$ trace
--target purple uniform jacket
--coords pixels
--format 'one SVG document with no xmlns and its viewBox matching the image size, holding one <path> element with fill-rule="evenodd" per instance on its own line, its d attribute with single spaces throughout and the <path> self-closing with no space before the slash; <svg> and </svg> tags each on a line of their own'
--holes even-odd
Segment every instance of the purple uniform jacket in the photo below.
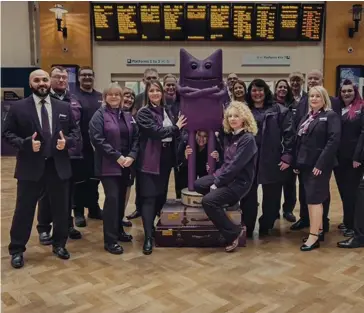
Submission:
<svg viewBox="0 0 364 313">
<path fill-rule="evenodd" d="M 139 148 L 138 131 L 137 126 L 131 114 L 131 113 L 120 110 L 116 112 L 111 109 L 108 105 L 104 105 L 96 111 L 91 120 L 89 126 L 89 134 L 91 142 L 94 148 L 95 166 L 95 176 L 121 176 L 122 174 L 121 167 L 117 161 L 122 155 L 121 150 L 120 152 L 122 139 L 120 135 L 120 127 L 119 120 L 123 117 L 129 131 L 129 153 L 123 157 L 128 156 L 136 160 L 138 154 Z"/>
</svg>

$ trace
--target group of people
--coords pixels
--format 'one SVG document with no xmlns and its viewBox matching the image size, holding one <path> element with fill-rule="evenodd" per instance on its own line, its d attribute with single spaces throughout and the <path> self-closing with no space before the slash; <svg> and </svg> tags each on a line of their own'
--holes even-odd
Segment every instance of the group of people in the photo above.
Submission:
<svg viewBox="0 0 364 313">
<path fill-rule="evenodd" d="M 164 77 L 162 86 L 156 69 L 147 69 L 144 74 L 145 91 L 137 95 L 130 89 L 113 82 L 101 94 L 93 89 L 94 73 L 90 67 L 79 68 L 80 89 L 72 95 L 68 90 L 68 73 L 63 67 L 55 67 L 48 73 L 39 69 L 30 74 L 29 82 L 33 95 L 12 104 L 4 126 L 3 138 L 18 149 L 15 177 L 18 181 L 16 206 L 10 233 L 11 239 L 9 251 L 13 268 L 21 268 L 24 264 L 23 253 L 30 236 L 35 209 L 38 202 L 38 228 L 40 244 L 53 245 L 53 252 L 62 259 L 68 259 L 70 255 L 66 248 L 67 238 L 80 239 L 83 235 L 73 226 L 86 227 L 84 208 L 89 208 L 89 218 L 103 219 L 104 249 L 113 254 L 123 254 L 123 249 L 119 242 L 130 242 L 134 238 L 123 229 L 133 224 L 129 221 L 141 215 L 144 229 L 143 254 L 152 254 L 155 219 L 166 203 L 170 172 L 174 169 L 176 197 L 180 198 L 182 189 L 187 187 L 187 160 L 196 148 L 196 173 L 195 190 L 203 195 L 202 204 L 206 213 L 227 241 L 226 252 L 235 251 L 243 232 L 242 225 L 246 225 L 248 238 L 253 236 L 259 208 L 257 189 L 260 184 L 263 190 L 262 215 L 259 219 L 259 236 L 269 235 L 280 213 L 282 190 L 284 195 L 283 217 L 293 224 L 292 231 L 310 227 L 309 235 L 301 246 L 301 251 L 310 251 L 319 247 L 329 229 L 330 179 L 334 171 L 343 205 L 344 217 L 340 228 L 348 239 L 339 243 L 339 247 L 354 248 L 364 246 L 364 181 L 362 164 L 364 160 L 364 105 L 356 86 L 350 81 L 345 81 L 340 89 L 338 98 L 330 98 L 323 85 L 322 72 L 315 70 L 307 74 L 308 93 L 303 91 L 304 77 L 300 72 L 292 73 L 287 80 L 283 79 L 277 81 L 274 94 L 263 79 L 254 79 L 248 86 L 233 72 L 228 76 L 226 86 L 229 95 L 224 104 L 224 115 L 220 131 L 216 133 L 216 149 L 211 156 L 217 160 L 216 170 L 209 175 L 207 148 L 208 132 L 202 129 L 197 132 L 195 147 L 188 146 L 185 128 L 189 120 L 180 113 L 180 104 L 176 76 L 169 74 Z M 243 213 L 241 225 L 234 225 L 226 215 L 223 207 L 239 203 Z M 134 184 L 136 195 L 136 210 L 128 216 L 124 216 L 131 189 Z M 296 188 L 297 176 L 299 183 L 300 218 L 297 222 L 293 212 L 297 201 Z M 100 180 L 106 195 L 102 211 L 99 206 L 97 189 Z"/>
</svg>

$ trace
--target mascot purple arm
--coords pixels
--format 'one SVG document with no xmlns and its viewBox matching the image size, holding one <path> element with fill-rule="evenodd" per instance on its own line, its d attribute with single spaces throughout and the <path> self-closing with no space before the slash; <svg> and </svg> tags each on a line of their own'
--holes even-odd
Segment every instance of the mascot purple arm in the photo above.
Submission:
<svg viewBox="0 0 364 313">
<path fill-rule="evenodd" d="M 187 117 L 188 145 L 193 148 L 193 152 L 188 159 L 188 189 L 194 192 L 194 182 L 196 179 L 196 156 L 195 152 L 196 140 L 195 136 L 197 131 L 204 131 L 208 132 L 208 153 L 209 175 L 214 172 L 216 164 L 215 160 L 210 155 L 215 149 L 215 132 L 221 128 L 223 117 L 223 100 L 226 99 L 227 91 L 223 82 L 222 59 L 222 49 L 216 51 L 206 59 L 202 60 L 197 59 L 190 54 L 184 49 L 180 49 L 180 78 L 178 87 L 181 101 L 181 114 Z"/>
</svg>

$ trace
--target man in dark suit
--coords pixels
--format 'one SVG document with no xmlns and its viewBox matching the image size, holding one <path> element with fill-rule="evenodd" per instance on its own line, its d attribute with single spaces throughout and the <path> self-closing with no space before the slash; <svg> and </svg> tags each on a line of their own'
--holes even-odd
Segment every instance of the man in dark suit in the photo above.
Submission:
<svg viewBox="0 0 364 313">
<path fill-rule="evenodd" d="M 54 229 L 53 234 L 53 253 L 62 259 L 69 259 L 70 255 L 65 247 L 68 236 L 68 181 L 72 174 L 68 149 L 74 147 L 79 137 L 79 131 L 73 119 L 70 106 L 66 103 L 49 97 L 50 87 L 50 78 L 47 72 L 37 69 L 30 74 L 29 82 L 33 93 L 30 97 L 13 103 L 5 122 L 3 138 L 18 150 L 15 177 L 18 181 L 16 205 L 10 232 L 11 241 L 8 248 L 11 256 L 11 265 L 15 268 L 21 268 L 24 264 L 23 253 L 26 249 L 26 245 L 30 237 L 37 201 L 44 190 L 49 196 L 51 206 Z"/>
<path fill-rule="evenodd" d="M 310 226 L 309 216 L 308 211 L 308 207 L 305 201 L 304 191 L 303 189 L 303 185 L 300 181 L 300 219 L 295 223 L 291 226 L 291 230 L 299 230 Z M 296 113 L 294 117 L 294 121 L 297 127 L 302 119 L 308 114 L 309 110 L 308 98 L 308 94 L 302 97 L 297 105 Z M 323 73 L 319 70 L 313 70 L 308 73 L 307 78 L 307 84 L 308 90 L 315 86 L 323 86 Z M 323 227 L 325 232 L 328 232 L 329 228 L 329 221 L 330 221 L 328 217 L 330 204 L 330 195 L 327 200 L 323 204 L 324 213 L 323 216 Z M 339 99 L 334 97 L 330 97 L 332 109 L 334 111 L 341 116 L 341 111 Z"/>
</svg>

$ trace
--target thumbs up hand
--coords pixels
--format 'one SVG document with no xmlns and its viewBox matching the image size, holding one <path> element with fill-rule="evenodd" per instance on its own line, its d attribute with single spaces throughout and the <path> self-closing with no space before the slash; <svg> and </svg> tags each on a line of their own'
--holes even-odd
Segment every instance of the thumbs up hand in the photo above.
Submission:
<svg viewBox="0 0 364 313">
<path fill-rule="evenodd" d="M 40 141 L 36 140 L 35 139 L 37 135 L 37 132 L 36 132 L 32 135 L 31 139 L 32 137 L 32 148 L 34 152 L 38 152 L 40 151 L 41 143 Z"/>
<path fill-rule="evenodd" d="M 59 150 L 63 150 L 65 148 L 66 140 L 64 136 L 62 131 L 59 132 L 60 136 L 61 139 L 59 139 L 57 140 L 57 144 L 56 148 Z"/>
</svg>

